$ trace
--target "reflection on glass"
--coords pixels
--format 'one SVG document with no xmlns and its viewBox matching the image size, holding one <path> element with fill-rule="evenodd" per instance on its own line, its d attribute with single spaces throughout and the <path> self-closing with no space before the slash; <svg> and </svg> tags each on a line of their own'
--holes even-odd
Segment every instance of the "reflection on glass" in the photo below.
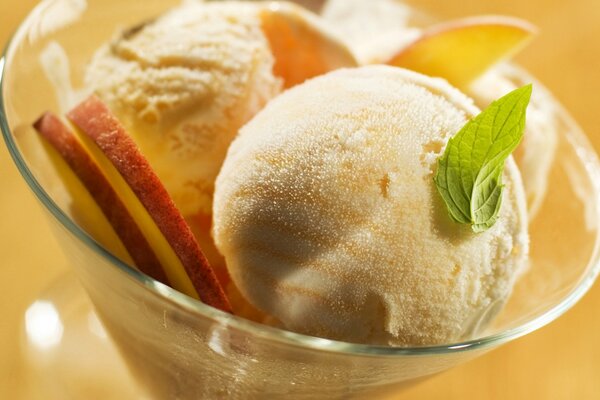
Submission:
<svg viewBox="0 0 600 400">
<path fill-rule="evenodd" d="M 88 328 L 91 332 L 101 339 L 107 339 L 108 337 L 106 332 L 103 326 L 95 313 L 96 312 L 90 311 L 87 318 Z"/>
<path fill-rule="evenodd" d="M 33 345 L 42 350 L 48 350 L 58 345 L 62 339 L 64 328 L 57 310 L 50 301 L 40 300 L 33 303 L 27 310 L 25 316 L 25 328 L 28 341 Z"/>
</svg>

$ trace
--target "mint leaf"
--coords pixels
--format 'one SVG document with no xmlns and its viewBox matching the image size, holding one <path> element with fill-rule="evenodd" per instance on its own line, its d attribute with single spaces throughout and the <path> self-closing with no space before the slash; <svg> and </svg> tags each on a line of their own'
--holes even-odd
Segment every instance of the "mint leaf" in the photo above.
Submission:
<svg viewBox="0 0 600 400">
<path fill-rule="evenodd" d="M 490 106 L 469 122 L 454 136 L 449 140 L 444 153 L 440 159 L 434 181 L 446 205 L 451 218 L 459 223 L 472 225 L 472 231 L 479 232 L 487 230 L 495 223 L 500 209 L 502 197 L 502 176 L 505 161 L 521 141 L 525 127 L 526 111 L 532 92 L 532 85 L 526 85 L 493 102 Z"/>
</svg>

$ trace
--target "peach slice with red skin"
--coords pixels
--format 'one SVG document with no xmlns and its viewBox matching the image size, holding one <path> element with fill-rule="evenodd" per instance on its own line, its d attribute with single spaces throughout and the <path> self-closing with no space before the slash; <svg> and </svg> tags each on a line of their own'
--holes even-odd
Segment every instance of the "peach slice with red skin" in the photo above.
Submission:
<svg viewBox="0 0 600 400">
<path fill-rule="evenodd" d="M 80 140 L 73 135 L 68 127 L 54 115 L 46 113 L 35 123 L 35 127 L 59 154 L 86 187 L 106 216 L 140 270 L 161 281 L 172 283 L 167 265 L 161 261 L 161 249 L 154 248 L 152 244 L 157 243 L 154 237 L 149 238 L 147 226 L 139 215 L 131 211 L 131 197 L 143 207 L 145 215 L 155 227 L 161 239 L 165 241 L 185 272 L 195 292 L 190 294 L 207 304 L 231 313 L 231 306 L 215 274 L 207 261 L 191 231 L 158 178 L 129 135 L 105 105 L 96 96 L 92 96 L 68 113 L 68 117 L 81 131 L 75 130 Z M 114 180 L 100 157 L 105 158 L 114 168 L 133 195 L 129 197 Z M 90 144 L 98 148 L 91 149 Z"/>
<path fill-rule="evenodd" d="M 410 69 L 431 76 L 443 77 L 459 89 L 466 89 L 477 78 L 496 64 L 512 56 L 528 43 L 537 30 L 533 25 L 523 20 L 511 17 L 501 16 L 480 16 L 462 19 L 439 24 L 428 29 L 419 37 L 390 59 L 387 64 Z"/>
<path fill-rule="evenodd" d="M 275 60 L 273 71 L 275 75 L 283 78 L 284 87 L 288 88 L 301 83 L 307 79 L 321 75 L 333 70 L 344 67 L 357 67 L 358 63 L 353 54 L 343 43 L 335 38 L 320 21 L 319 17 L 299 6 L 285 2 L 272 2 L 260 12 L 261 28 L 268 41 Z"/>
<path fill-rule="evenodd" d="M 162 267 L 141 231 L 112 187 L 101 171 L 67 126 L 55 115 L 51 113 L 46 113 L 34 123 L 35 129 L 52 147 L 68 165 L 77 176 L 94 199 L 120 239 L 136 265 L 142 272 L 165 284 L 169 283 Z"/>
<path fill-rule="evenodd" d="M 200 299 L 205 303 L 231 313 L 231 306 L 215 274 L 201 250 L 193 234 L 164 187 L 146 159 L 121 124 L 101 100 L 93 95 L 68 112 L 67 116 L 84 134 L 90 138 L 111 163 L 137 197 L 179 259 Z"/>
</svg>

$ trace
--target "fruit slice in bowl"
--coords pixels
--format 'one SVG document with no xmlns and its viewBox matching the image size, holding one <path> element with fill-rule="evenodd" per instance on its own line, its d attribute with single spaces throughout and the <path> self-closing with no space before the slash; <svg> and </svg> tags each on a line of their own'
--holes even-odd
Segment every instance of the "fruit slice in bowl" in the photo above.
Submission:
<svg viewBox="0 0 600 400">
<path fill-rule="evenodd" d="M 496 64 L 509 58 L 525 46 L 535 33 L 537 28 L 523 20 L 511 17 L 501 16 L 477 16 L 434 25 L 388 60 L 387 64 L 406 68 L 432 76 L 443 77 L 458 88 L 465 89 L 476 79 Z"/>
<path fill-rule="evenodd" d="M 261 28 L 268 41 L 275 60 L 273 71 L 275 75 L 283 78 L 284 87 L 289 88 L 310 78 L 315 77 L 336 69 L 346 67 L 355 67 L 359 64 L 350 50 L 328 30 L 328 26 L 322 23 L 318 16 L 297 5 L 287 2 L 273 2 L 260 12 Z"/>
<path fill-rule="evenodd" d="M 178 290 L 205 303 L 230 313 L 231 307 L 217 278 L 188 226 L 160 181 L 141 152 L 119 122 L 105 105 L 96 96 L 91 96 L 69 112 L 68 117 L 74 125 L 73 132 L 55 116 L 46 113 L 34 126 L 53 148 L 50 152 L 57 151 L 85 186 L 98 204 L 127 249 L 138 268 L 159 280 L 167 281 Z"/>
<path fill-rule="evenodd" d="M 55 115 L 51 113 L 45 113 L 34 123 L 34 127 L 44 139 L 42 143 L 53 165 L 60 175 L 66 187 L 71 193 L 72 198 L 77 199 L 81 213 L 91 217 L 85 225 L 89 229 L 93 229 L 92 235 L 112 249 L 117 249 L 116 253 L 127 262 L 133 263 L 143 272 L 161 282 L 169 284 L 168 279 L 158 259 L 129 212 L 95 162 L 66 125 Z M 111 236 L 113 229 L 120 241 Z"/>
</svg>

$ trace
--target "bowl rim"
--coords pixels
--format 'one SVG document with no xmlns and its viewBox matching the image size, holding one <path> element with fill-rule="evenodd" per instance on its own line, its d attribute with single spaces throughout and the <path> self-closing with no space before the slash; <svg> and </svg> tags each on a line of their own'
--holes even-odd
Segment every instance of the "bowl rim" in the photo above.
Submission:
<svg viewBox="0 0 600 400">
<path fill-rule="evenodd" d="M 149 289 L 151 293 L 189 312 L 199 314 L 228 328 L 236 329 L 254 337 L 271 340 L 287 345 L 313 350 L 353 356 L 388 356 L 392 357 L 415 356 L 455 353 L 492 348 L 523 336 L 544 326 L 556 319 L 573 306 L 591 287 L 600 272 L 600 231 L 596 236 L 594 247 L 584 274 L 580 278 L 578 284 L 556 304 L 545 312 L 515 327 L 490 335 L 454 343 L 419 347 L 397 347 L 380 345 L 358 344 L 316 337 L 293 332 L 265 325 L 232 315 L 209 306 L 151 278 L 117 258 L 80 227 L 59 207 L 36 179 L 19 150 L 10 128 L 5 105 L 5 83 L 7 67 L 7 61 L 17 44 L 16 38 L 22 37 L 36 12 L 55 0 L 44 0 L 34 8 L 20 25 L 13 36 L 7 43 L 0 57 L 0 128 L 9 153 L 18 170 L 30 189 L 48 212 L 74 237 L 110 264 L 133 279 L 139 284 Z M 589 178 L 593 181 L 596 197 L 600 199 L 600 164 L 597 156 L 584 133 L 570 115 L 560 106 L 556 113 L 571 126 L 577 128 L 569 131 L 572 146 L 585 149 L 587 156 L 583 161 L 587 168 Z M 514 68 L 527 75 L 525 71 L 518 67 Z M 596 217 L 600 223 L 600 211 Z"/>
</svg>

